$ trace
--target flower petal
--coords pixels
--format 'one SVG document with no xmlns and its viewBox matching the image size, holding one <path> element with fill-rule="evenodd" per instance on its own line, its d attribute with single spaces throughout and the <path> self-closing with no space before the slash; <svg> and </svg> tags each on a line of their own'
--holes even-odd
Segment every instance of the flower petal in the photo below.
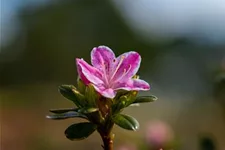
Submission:
<svg viewBox="0 0 225 150">
<path fill-rule="evenodd" d="M 115 83 L 115 81 L 124 80 L 130 79 L 132 77 L 136 74 L 140 66 L 141 60 L 141 56 L 136 52 L 131 51 L 123 54 L 119 56 L 116 60 L 117 65 L 115 66 L 114 71 L 115 71 L 112 76 L 112 79 Z"/>
<path fill-rule="evenodd" d="M 150 90 L 150 86 L 146 81 L 139 79 L 133 79 L 133 88 L 131 89 L 139 91 L 141 90 L 144 91 Z"/>
<path fill-rule="evenodd" d="M 133 82 L 130 78 L 130 80 L 128 80 L 124 82 L 119 82 L 121 81 L 117 82 L 116 81 L 116 85 L 115 83 L 113 87 L 115 89 L 113 90 L 118 90 L 123 89 L 124 90 L 131 91 L 133 87 Z"/>
<path fill-rule="evenodd" d="M 105 46 L 101 46 L 93 48 L 92 52 L 91 53 L 91 60 L 92 64 L 94 67 L 99 69 L 100 71 L 105 72 L 105 75 L 109 75 L 112 71 L 113 65 L 113 63 L 116 58 L 115 59 L 115 54 L 113 52 L 109 47 Z"/>
<path fill-rule="evenodd" d="M 84 83 L 86 85 L 88 85 L 90 82 L 84 75 L 82 71 L 82 69 L 80 65 L 79 66 L 77 61 L 78 61 L 80 60 L 76 60 L 76 62 L 78 74 L 80 78 Z"/>
<path fill-rule="evenodd" d="M 116 95 L 116 93 L 113 89 L 109 88 L 107 89 L 103 87 L 99 86 L 95 86 L 94 84 L 94 87 L 96 90 L 98 92 L 103 96 L 107 98 L 113 99 Z"/>
<path fill-rule="evenodd" d="M 78 59 L 77 57 L 76 61 L 79 75 L 80 75 L 81 80 L 85 82 L 87 84 L 89 82 L 90 82 L 96 85 L 101 84 L 103 84 L 102 77 L 101 71 L 100 73 L 96 68 L 95 68 L 90 65 L 82 59 Z"/>
<path fill-rule="evenodd" d="M 129 80 L 125 81 L 127 82 L 117 82 L 116 86 L 115 84 L 114 86 L 114 90 L 118 90 L 121 89 L 129 91 L 133 90 L 140 91 L 146 91 L 150 89 L 150 85 L 145 81 L 140 79 L 131 79 Z"/>
</svg>

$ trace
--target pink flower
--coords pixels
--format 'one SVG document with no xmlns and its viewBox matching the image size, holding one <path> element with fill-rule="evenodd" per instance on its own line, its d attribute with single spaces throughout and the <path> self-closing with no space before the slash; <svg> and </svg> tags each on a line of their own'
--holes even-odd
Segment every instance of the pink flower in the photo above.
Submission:
<svg viewBox="0 0 225 150">
<path fill-rule="evenodd" d="M 91 60 L 92 66 L 90 65 L 82 59 L 77 58 L 76 61 L 78 73 L 81 80 L 86 84 L 92 84 L 98 93 L 99 92 L 104 97 L 113 99 L 115 97 L 117 90 L 123 89 L 129 91 L 134 90 L 138 91 L 141 90 L 145 91 L 150 89 L 149 84 L 143 80 L 137 79 L 132 78 L 137 72 L 140 66 L 141 61 L 141 57 L 138 53 L 133 51 L 125 53 L 121 55 L 116 58 L 114 52 L 109 48 L 105 46 L 94 47 L 91 53 Z"/>
<path fill-rule="evenodd" d="M 169 125 L 163 122 L 159 121 L 153 121 L 155 122 L 150 122 L 148 126 L 147 127 L 146 136 L 146 140 L 148 144 L 152 146 L 157 147 L 159 148 L 164 146 L 170 142 L 174 139 L 174 135 L 173 131 Z"/>
</svg>

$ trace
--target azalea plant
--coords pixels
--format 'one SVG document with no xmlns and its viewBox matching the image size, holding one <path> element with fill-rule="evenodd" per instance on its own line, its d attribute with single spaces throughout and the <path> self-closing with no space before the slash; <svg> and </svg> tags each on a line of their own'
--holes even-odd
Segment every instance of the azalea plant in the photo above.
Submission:
<svg viewBox="0 0 225 150">
<path fill-rule="evenodd" d="M 150 89 L 150 85 L 136 75 L 141 63 L 141 57 L 138 53 L 133 51 L 125 53 L 117 57 L 116 57 L 114 53 L 109 47 L 104 46 L 94 47 L 91 53 L 91 65 L 82 59 L 76 57 L 76 62 L 78 74 L 77 86 L 71 85 L 63 85 L 59 86 L 59 92 L 66 98 L 72 101 L 76 105 L 72 108 L 56 109 L 49 110 L 52 114 L 47 116 L 47 118 L 57 120 L 61 119 L 76 118 L 78 117 L 87 120 L 84 122 L 76 123 L 69 126 L 65 131 L 66 137 L 71 140 L 81 140 L 86 138 L 95 131 L 99 133 L 103 141 L 103 145 L 102 146 L 104 150 L 113 150 L 113 143 L 114 135 L 112 131 L 114 124 L 115 124 L 124 129 L 136 131 L 139 127 L 139 124 L 137 120 L 131 116 L 122 114 L 123 109 L 129 106 L 135 105 L 139 103 L 155 101 L 157 99 L 154 95 L 148 96 L 137 96 L 138 91 L 146 91 Z"/>
</svg>

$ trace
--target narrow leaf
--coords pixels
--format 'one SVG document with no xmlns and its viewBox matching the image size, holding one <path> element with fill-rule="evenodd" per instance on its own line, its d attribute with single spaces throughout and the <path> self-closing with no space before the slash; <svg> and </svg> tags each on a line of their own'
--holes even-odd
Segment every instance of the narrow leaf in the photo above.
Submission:
<svg viewBox="0 0 225 150">
<path fill-rule="evenodd" d="M 69 112 L 62 114 L 58 114 L 50 115 L 46 116 L 46 118 L 56 120 L 60 120 L 64 119 L 73 118 L 77 117 L 86 119 L 88 118 L 84 115 L 76 112 Z"/>
<path fill-rule="evenodd" d="M 56 114 L 60 114 L 65 113 L 71 111 L 75 111 L 75 112 L 79 109 L 77 108 L 60 108 L 58 109 L 50 109 L 49 111 Z"/>
<path fill-rule="evenodd" d="M 135 131 L 139 128 L 139 124 L 137 120 L 134 118 L 130 116 L 121 114 L 118 114 L 114 116 L 113 119 L 114 123 L 121 127 L 122 128 L 129 130 L 131 130 Z"/>
<path fill-rule="evenodd" d="M 153 95 L 149 96 L 143 96 L 137 97 L 133 103 L 140 103 L 153 102 L 157 100 L 157 97 Z"/>
<path fill-rule="evenodd" d="M 81 140 L 86 138 L 90 135 L 96 130 L 97 126 L 94 124 L 88 122 L 84 122 L 82 123 L 74 124 L 70 126 L 65 130 L 65 134 L 68 139 L 73 140 Z"/>
<path fill-rule="evenodd" d="M 97 108 L 91 108 L 93 107 L 88 108 L 82 107 L 84 108 L 79 109 L 78 112 L 83 114 L 87 114 L 99 111 L 99 109 Z"/>
</svg>

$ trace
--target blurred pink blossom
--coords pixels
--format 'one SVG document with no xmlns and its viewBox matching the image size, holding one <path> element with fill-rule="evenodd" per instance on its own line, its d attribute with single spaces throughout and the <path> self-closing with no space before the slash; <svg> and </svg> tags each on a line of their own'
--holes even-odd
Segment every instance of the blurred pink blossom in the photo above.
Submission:
<svg viewBox="0 0 225 150">
<path fill-rule="evenodd" d="M 137 148 L 133 145 L 123 145 L 119 147 L 115 150 L 137 150 Z"/>
<path fill-rule="evenodd" d="M 161 148 L 170 142 L 174 139 L 174 135 L 173 131 L 168 124 L 165 123 L 161 121 L 156 121 L 148 123 L 147 128 L 146 134 L 145 137 L 146 142 L 151 146 Z"/>
</svg>

